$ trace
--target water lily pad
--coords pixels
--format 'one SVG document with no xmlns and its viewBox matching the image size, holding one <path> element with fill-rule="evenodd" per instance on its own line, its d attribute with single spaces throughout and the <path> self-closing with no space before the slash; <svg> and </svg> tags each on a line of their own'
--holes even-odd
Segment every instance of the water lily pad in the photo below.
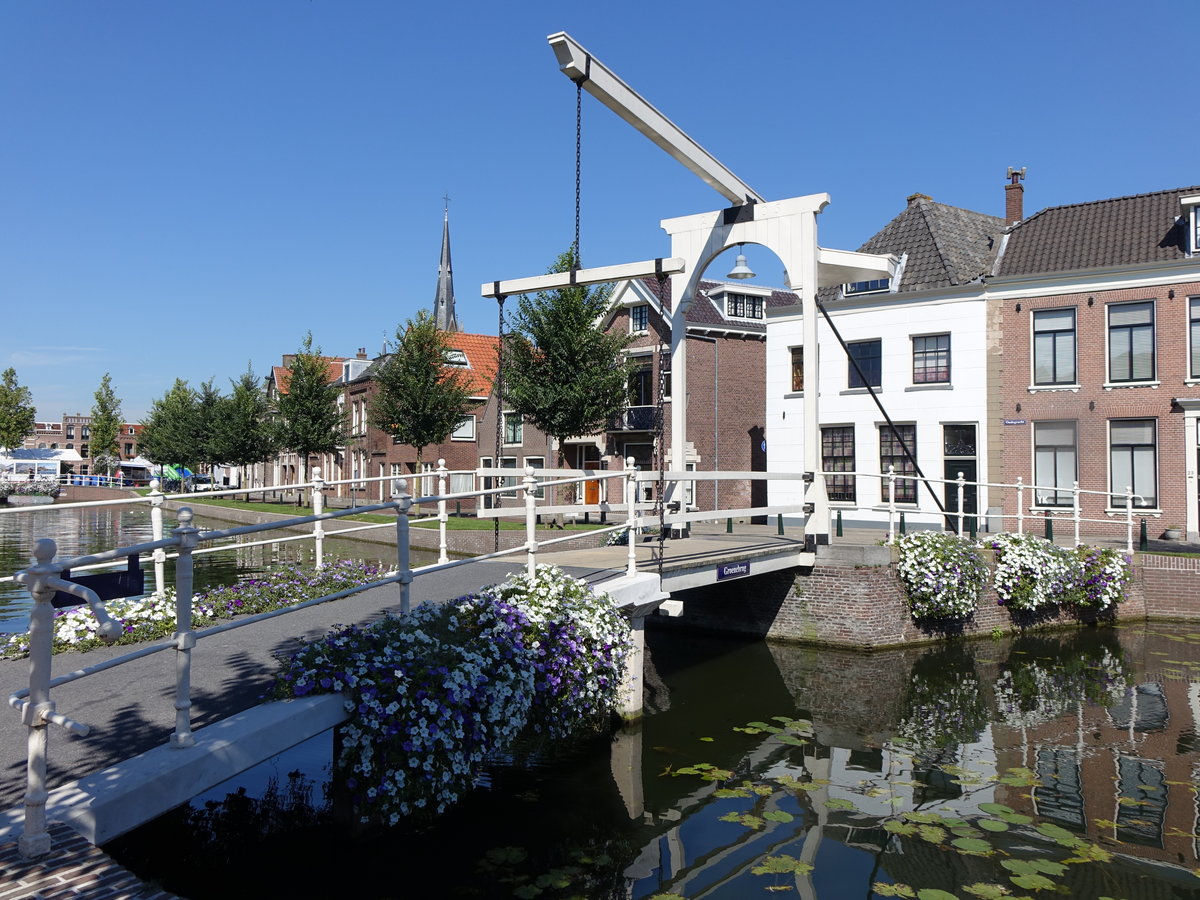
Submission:
<svg viewBox="0 0 1200 900">
<path fill-rule="evenodd" d="M 946 830 L 938 826 L 925 824 L 921 824 L 918 829 L 918 833 L 921 838 L 929 843 L 938 844 L 945 842 L 947 835 Z"/>
<path fill-rule="evenodd" d="M 743 789 L 737 788 L 722 788 L 714 791 L 714 796 L 721 799 L 734 798 L 747 798 L 751 796 L 749 792 Z"/>
<path fill-rule="evenodd" d="M 1008 830 L 1008 826 L 1005 822 L 994 819 L 982 819 L 977 822 L 978 827 L 986 831 L 997 832 L 1003 832 Z"/>
<path fill-rule="evenodd" d="M 999 900 L 1012 895 L 1006 886 L 987 883 L 976 883 L 964 887 L 963 890 L 968 893 L 985 900 Z"/>
<path fill-rule="evenodd" d="M 790 745 L 797 746 L 804 746 L 810 743 L 806 740 L 789 734 L 777 734 L 776 737 L 779 742 Z"/>
<path fill-rule="evenodd" d="M 757 875 L 770 874 L 795 874 L 802 875 L 810 873 L 813 869 L 813 864 L 786 855 L 763 858 L 760 865 L 751 868 L 752 873 Z"/>
<path fill-rule="evenodd" d="M 1033 819 L 1027 815 L 1016 813 L 1000 813 L 998 818 L 1007 823 L 1013 825 L 1022 825 L 1032 823 Z"/>
<path fill-rule="evenodd" d="M 891 884 L 880 882 L 875 882 L 872 886 L 872 891 L 876 894 L 882 897 L 897 897 L 912 898 L 916 896 L 915 891 L 907 885 L 899 883 Z"/>
<path fill-rule="evenodd" d="M 782 823 L 792 822 L 794 819 L 794 815 L 782 810 L 771 810 L 763 813 L 762 819 Z"/>
<path fill-rule="evenodd" d="M 857 806 L 850 800 L 843 798 L 831 798 L 825 804 L 828 809 L 833 810 L 857 810 Z"/>
<path fill-rule="evenodd" d="M 1068 840 L 1072 841 L 1076 840 L 1076 836 L 1071 832 L 1061 826 L 1051 823 L 1043 823 L 1037 826 L 1037 831 L 1042 834 L 1056 841 Z"/>
<path fill-rule="evenodd" d="M 1034 873 L 1011 876 L 1010 880 L 1019 887 L 1036 891 L 1053 889 L 1056 885 L 1053 881 L 1042 875 Z"/>
<path fill-rule="evenodd" d="M 951 841 L 951 845 L 963 851 L 971 853 L 987 853 L 991 852 L 992 848 L 988 842 L 978 838 L 964 837 L 960 837 Z"/>
<path fill-rule="evenodd" d="M 915 834 L 918 827 L 914 824 L 896 819 L 892 819 L 883 822 L 883 828 L 890 833 L 898 834 L 908 836 Z"/>
<path fill-rule="evenodd" d="M 984 812 L 994 814 L 1011 814 L 1015 812 L 1012 808 L 1005 805 L 993 802 L 986 802 L 979 804 L 979 809 Z"/>
<path fill-rule="evenodd" d="M 939 889 L 925 888 L 917 891 L 917 900 L 958 900 L 956 895 Z"/>
</svg>

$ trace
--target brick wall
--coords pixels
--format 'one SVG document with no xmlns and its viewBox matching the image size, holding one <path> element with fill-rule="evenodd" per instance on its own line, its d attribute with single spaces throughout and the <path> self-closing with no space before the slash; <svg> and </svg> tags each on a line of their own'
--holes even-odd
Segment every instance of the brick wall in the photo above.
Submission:
<svg viewBox="0 0 1200 900">
<path fill-rule="evenodd" d="M 1036 614 L 1017 613 L 1000 606 L 994 590 L 985 588 L 975 615 L 966 622 L 934 625 L 914 623 L 907 610 L 904 590 L 889 559 L 889 547 L 833 546 L 821 549 L 821 557 L 812 569 L 777 573 L 688 591 L 675 595 L 684 601 L 683 615 L 676 620 L 655 620 L 662 627 L 693 628 L 754 635 L 788 641 L 866 649 L 916 644 L 958 635 L 968 637 L 987 637 L 997 628 L 1006 632 L 1033 627 L 1059 627 L 1119 620 L 1143 621 L 1148 618 L 1200 619 L 1200 560 L 1138 555 L 1125 603 L 1106 613 L 1065 609 Z"/>
<path fill-rule="evenodd" d="M 999 318 L 998 349 L 1003 359 L 1000 389 L 1002 396 L 1000 419 L 1024 419 L 1028 425 L 999 425 L 1003 450 L 1003 482 L 1012 483 L 1020 475 L 1028 485 L 1033 479 L 1033 430 L 1035 422 L 1068 420 L 1077 422 L 1078 478 L 1082 489 L 1109 491 L 1108 421 L 1114 418 L 1149 418 L 1157 420 L 1158 495 L 1163 517 L 1151 526 L 1160 530 L 1164 523 L 1186 523 L 1188 497 L 1186 470 L 1195 466 L 1196 447 L 1185 447 L 1183 412 L 1172 406 L 1172 398 L 1196 396 L 1197 386 L 1188 386 L 1188 297 L 1200 295 L 1200 281 L 1140 288 L 1072 293 L 1004 301 Z M 1104 388 L 1107 377 L 1107 308 L 1112 303 L 1155 300 L 1156 385 Z M 1076 315 L 1078 389 L 1031 391 L 1031 324 L 1034 310 L 1074 308 Z M 1083 517 L 1105 521 L 1088 527 L 1088 531 L 1115 535 L 1125 527 L 1119 520 L 1109 523 L 1105 496 L 1082 495 Z M 1015 513 L 1015 497 L 1009 491 L 1004 498 L 1005 514 Z"/>
</svg>

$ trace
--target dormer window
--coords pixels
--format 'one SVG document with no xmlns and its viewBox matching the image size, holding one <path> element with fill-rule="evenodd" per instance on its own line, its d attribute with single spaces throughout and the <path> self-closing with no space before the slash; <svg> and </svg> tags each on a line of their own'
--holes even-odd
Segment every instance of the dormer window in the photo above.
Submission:
<svg viewBox="0 0 1200 900">
<path fill-rule="evenodd" d="M 1181 203 L 1187 234 L 1187 244 L 1186 249 L 1189 254 L 1200 254 L 1200 195 L 1182 196 Z"/>
<path fill-rule="evenodd" d="M 726 293 L 725 297 L 726 303 L 726 316 L 731 317 L 762 320 L 764 316 L 764 309 L 765 305 L 763 297 L 736 293 Z"/>
<path fill-rule="evenodd" d="M 646 303 L 630 307 L 629 311 L 630 327 L 631 333 L 638 333 L 648 331 L 649 316 L 649 307 Z"/>
<path fill-rule="evenodd" d="M 452 366 L 469 368 L 469 362 L 466 355 L 463 351 L 455 349 L 448 349 L 445 355 L 445 364 Z"/>
<path fill-rule="evenodd" d="M 886 292 L 890 290 L 890 278 L 878 279 L 848 283 L 843 286 L 843 291 L 845 296 L 849 296 L 861 294 L 880 293 Z"/>
</svg>

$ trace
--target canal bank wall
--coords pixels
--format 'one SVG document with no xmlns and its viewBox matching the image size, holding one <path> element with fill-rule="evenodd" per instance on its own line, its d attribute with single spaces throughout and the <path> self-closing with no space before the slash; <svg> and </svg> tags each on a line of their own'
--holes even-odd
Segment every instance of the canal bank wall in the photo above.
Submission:
<svg viewBox="0 0 1200 900">
<path fill-rule="evenodd" d="M 778 572 L 675 593 L 674 598 L 683 601 L 682 615 L 671 620 L 655 619 L 655 627 L 691 628 L 824 646 L 866 650 L 915 645 L 957 637 L 983 637 L 1046 628 L 1063 628 L 1122 621 L 1173 620 L 1200 620 L 1200 558 L 1135 553 L 1127 599 L 1116 608 L 1103 611 L 1056 608 L 1033 614 L 1011 610 L 1001 605 L 991 583 L 994 555 L 984 552 L 989 575 L 974 616 L 958 622 L 914 623 L 907 609 L 906 594 L 896 572 L 896 551 L 888 546 L 835 544 L 819 547 L 815 566 Z"/>
</svg>

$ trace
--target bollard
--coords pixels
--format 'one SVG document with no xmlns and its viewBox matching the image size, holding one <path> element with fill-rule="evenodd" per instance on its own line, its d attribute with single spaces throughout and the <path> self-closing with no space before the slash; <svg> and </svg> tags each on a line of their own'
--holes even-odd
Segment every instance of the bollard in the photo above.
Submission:
<svg viewBox="0 0 1200 900">
<path fill-rule="evenodd" d="M 458 518 L 462 516 L 461 509 L 461 501 L 455 501 L 455 517 Z"/>
<path fill-rule="evenodd" d="M 977 539 L 977 516 L 970 516 L 968 519 L 969 535 L 971 540 L 973 541 Z"/>
<path fill-rule="evenodd" d="M 778 513 L 777 518 L 777 535 L 783 536 L 785 532 L 784 531 L 783 515 Z"/>
<path fill-rule="evenodd" d="M 1053 542 L 1054 538 L 1052 515 L 1048 512 L 1045 515 L 1045 537 L 1047 541 Z"/>
<path fill-rule="evenodd" d="M 732 517 L 728 517 L 726 523 L 726 534 L 733 534 L 733 521 Z"/>
<path fill-rule="evenodd" d="M 1139 551 L 1146 552 L 1148 548 L 1147 519 L 1143 516 L 1140 520 L 1139 545 Z"/>
<path fill-rule="evenodd" d="M 843 537 L 843 529 L 842 510 L 838 509 L 836 512 L 836 537 Z"/>
<path fill-rule="evenodd" d="M 902 535 L 906 534 L 906 529 L 905 512 L 901 511 L 899 514 L 899 530 Z"/>
</svg>

